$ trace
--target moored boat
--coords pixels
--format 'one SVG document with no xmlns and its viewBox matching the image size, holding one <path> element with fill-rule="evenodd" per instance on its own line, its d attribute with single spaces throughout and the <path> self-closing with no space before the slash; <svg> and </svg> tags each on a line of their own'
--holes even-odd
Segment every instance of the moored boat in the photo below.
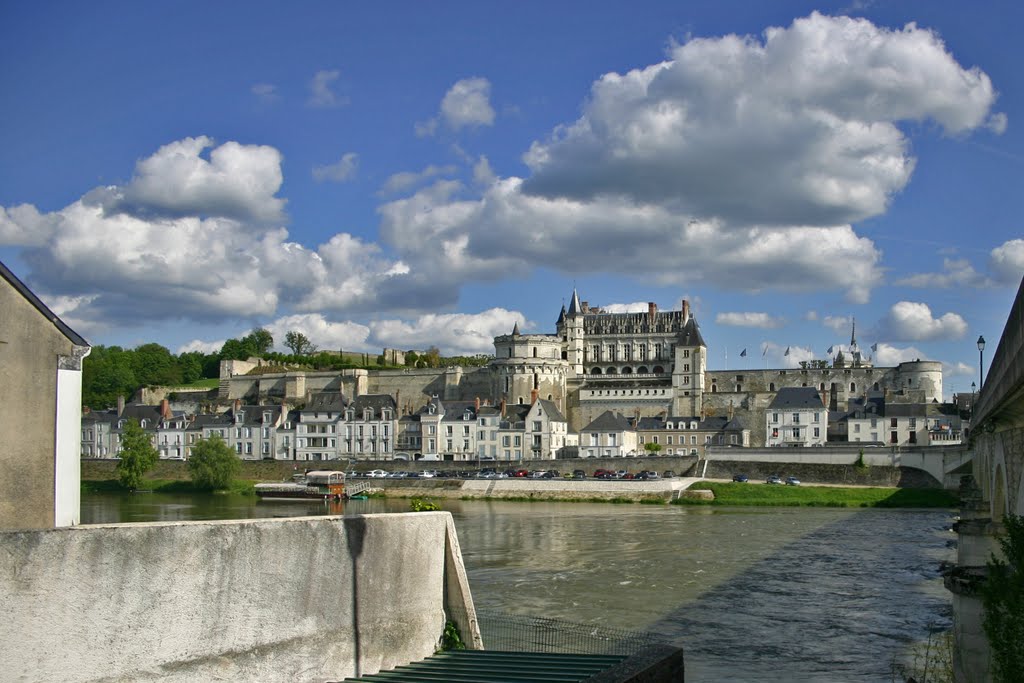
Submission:
<svg viewBox="0 0 1024 683">
<path fill-rule="evenodd" d="M 320 499 L 325 500 L 342 500 L 345 496 L 345 473 L 340 471 L 324 470 L 315 470 L 293 477 L 293 481 L 285 482 L 258 483 L 254 486 L 256 494 L 262 499 L 270 500 Z"/>
</svg>

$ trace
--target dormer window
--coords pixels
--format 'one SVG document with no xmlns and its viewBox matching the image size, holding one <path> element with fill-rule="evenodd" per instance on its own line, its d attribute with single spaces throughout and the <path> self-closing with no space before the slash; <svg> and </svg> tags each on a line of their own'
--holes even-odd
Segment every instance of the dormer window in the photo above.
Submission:
<svg viewBox="0 0 1024 683">
<path fill-rule="evenodd" d="M 144 429 L 147 427 L 147 421 L 146 419 L 142 419 L 140 422 L 140 427 Z"/>
<path fill-rule="evenodd" d="M 669 421 L 666 425 L 666 429 L 670 430 L 674 429 L 674 423 L 670 422 Z"/>
<path fill-rule="evenodd" d="M 269 412 L 264 412 L 263 415 L 263 422 L 270 422 L 272 419 L 272 414 Z"/>
<path fill-rule="evenodd" d="M 698 422 L 691 422 L 690 425 L 690 429 L 695 430 L 698 428 L 697 423 Z"/>
</svg>

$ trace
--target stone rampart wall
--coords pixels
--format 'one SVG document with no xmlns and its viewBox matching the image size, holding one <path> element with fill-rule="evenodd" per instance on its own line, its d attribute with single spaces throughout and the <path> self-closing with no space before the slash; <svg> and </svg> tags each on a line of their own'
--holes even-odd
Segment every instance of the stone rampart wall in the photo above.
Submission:
<svg viewBox="0 0 1024 683">
<path fill-rule="evenodd" d="M 240 680 L 278 682 L 339 680 L 419 660 L 433 653 L 444 628 L 446 613 L 469 615 L 471 622 L 462 625 L 463 640 L 478 645 L 474 613 L 450 513 L 436 512 L 342 517 L 87 526 L 45 531 L 0 533 L 0 612 L 0 670 L 5 681 L 189 681 Z"/>
</svg>

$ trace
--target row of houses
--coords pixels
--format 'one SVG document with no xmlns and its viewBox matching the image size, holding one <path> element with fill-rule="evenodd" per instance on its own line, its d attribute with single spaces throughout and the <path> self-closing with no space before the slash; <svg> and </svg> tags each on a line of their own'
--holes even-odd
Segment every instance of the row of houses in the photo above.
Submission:
<svg viewBox="0 0 1024 683">
<path fill-rule="evenodd" d="M 391 395 L 363 395 L 351 400 L 339 392 L 314 393 L 304 406 L 293 408 L 283 405 L 245 405 L 238 401 L 225 412 L 189 414 L 171 409 L 168 400 L 156 405 L 119 405 L 116 410 L 87 412 L 82 419 L 82 457 L 87 458 L 114 458 L 120 450 L 121 435 L 129 421 L 135 420 L 150 436 L 162 459 L 188 460 L 197 441 L 220 436 L 243 460 L 348 461 L 401 460 L 480 460 L 513 461 L 582 457 L 625 457 L 651 452 L 667 455 L 702 454 L 708 445 L 749 445 L 749 430 L 736 419 L 705 417 L 628 418 L 608 410 L 577 433 L 570 433 L 567 420 L 552 401 L 535 398 L 532 403 L 509 405 L 484 401 L 443 401 L 435 397 L 414 413 L 400 415 Z"/>
<path fill-rule="evenodd" d="M 305 405 L 296 408 L 285 405 L 244 405 L 238 400 L 226 412 L 190 414 L 172 410 L 167 400 L 158 405 L 119 405 L 117 410 L 86 413 L 82 419 L 82 456 L 86 458 L 112 458 L 120 451 L 120 436 L 127 422 L 134 419 L 149 433 L 162 459 L 187 460 L 196 441 L 217 436 L 230 445 L 241 459 L 310 461 L 437 460 L 480 460 L 513 461 L 584 457 L 622 457 L 647 454 L 703 456 L 711 446 L 752 447 L 750 427 L 730 410 L 728 415 L 629 417 L 607 410 L 578 432 L 569 432 L 568 422 L 554 402 L 533 397 L 532 404 L 493 404 L 489 401 L 443 401 L 435 396 L 416 412 L 400 415 L 394 397 L 386 394 L 361 395 L 351 400 L 339 392 L 313 393 Z M 829 411 L 815 388 L 781 388 L 766 409 L 766 443 L 768 447 L 821 446 L 832 443 L 916 446 L 960 443 L 964 434 L 958 412 L 949 405 L 886 403 L 884 394 L 852 400 L 846 411 Z"/>
<path fill-rule="evenodd" d="M 954 445 L 962 443 L 966 435 L 964 423 L 956 404 L 922 403 L 907 403 L 887 400 L 883 392 L 874 392 L 861 397 L 850 399 L 846 410 L 828 411 L 820 392 L 810 387 L 781 388 L 766 409 L 766 447 L 802 447 L 841 443 L 859 443 L 890 446 L 913 446 Z"/>
</svg>

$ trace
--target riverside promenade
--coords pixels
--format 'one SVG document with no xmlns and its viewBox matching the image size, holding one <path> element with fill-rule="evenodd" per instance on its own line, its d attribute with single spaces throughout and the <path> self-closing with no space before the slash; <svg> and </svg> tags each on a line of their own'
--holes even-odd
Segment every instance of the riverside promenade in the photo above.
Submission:
<svg viewBox="0 0 1024 683">
<path fill-rule="evenodd" d="M 647 481 L 625 480 L 528 479 L 522 478 L 496 479 L 358 479 L 369 483 L 371 491 L 380 490 L 390 497 L 428 497 L 466 499 L 555 500 L 563 501 L 580 500 L 628 500 L 632 501 L 651 500 L 667 501 L 686 496 L 713 498 L 710 491 L 686 491 L 692 484 L 703 479 L 695 477 L 683 477 Z"/>
</svg>

